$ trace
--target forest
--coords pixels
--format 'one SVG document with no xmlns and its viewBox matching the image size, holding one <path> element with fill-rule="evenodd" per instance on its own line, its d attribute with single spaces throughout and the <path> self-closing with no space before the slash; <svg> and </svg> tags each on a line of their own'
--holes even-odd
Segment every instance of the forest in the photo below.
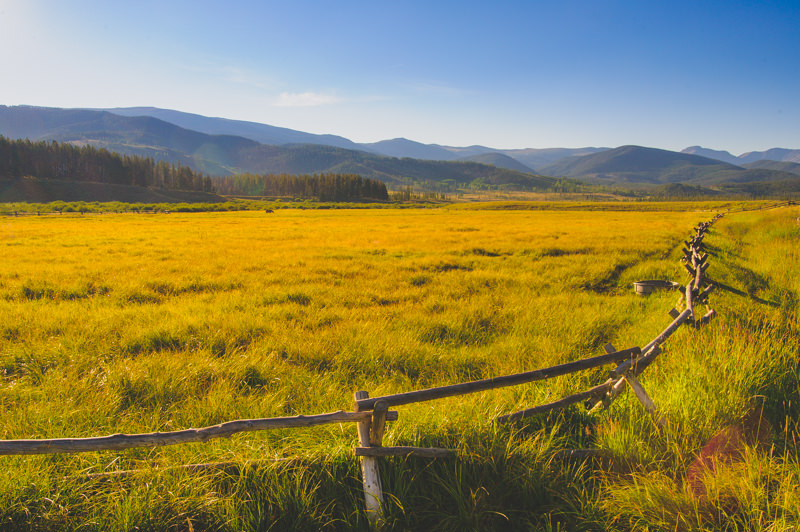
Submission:
<svg viewBox="0 0 800 532">
<path fill-rule="evenodd" d="M 41 179 L 52 179 L 183 190 L 214 192 L 214 186 L 211 178 L 188 167 L 137 156 L 122 155 L 87 145 L 78 147 L 71 144 L 51 141 L 10 140 L 0 135 L 0 177 L 10 179 L 32 176 Z"/>
<path fill-rule="evenodd" d="M 197 172 L 188 167 L 142 157 L 117 154 L 101 148 L 49 141 L 11 140 L 0 136 L 0 178 L 17 179 L 28 177 L 67 181 L 75 181 L 189 191 L 214 192 L 227 195 L 289 197 L 326 201 L 389 200 L 385 183 L 355 174 L 328 173 L 316 175 L 262 175 L 246 174 L 217 178 Z"/>
<path fill-rule="evenodd" d="M 389 200 L 386 185 L 382 182 L 352 174 L 326 173 L 316 175 L 301 175 L 279 174 L 257 175 L 248 173 L 214 179 L 215 189 L 220 194 L 229 195 L 316 198 L 322 201 L 350 201 L 363 199 L 380 200 Z"/>
</svg>

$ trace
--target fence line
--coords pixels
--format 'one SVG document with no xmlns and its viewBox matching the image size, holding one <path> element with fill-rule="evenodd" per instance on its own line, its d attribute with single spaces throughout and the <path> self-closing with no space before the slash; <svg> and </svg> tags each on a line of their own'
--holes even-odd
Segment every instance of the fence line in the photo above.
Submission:
<svg viewBox="0 0 800 532">
<path fill-rule="evenodd" d="M 389 407 L 456 396 L 547 379 L 613 363 L 617 364 L 604 383 L 553 402 L 495 418 L 496 423 L 510 422 L 584 401 L 597 401 L 592 411 L 607 405 L 629 385 L 660 427 L 664 421 L 636 377 L 648 367 L 661 352 L 660 346 L 685 323 L 701 326 L 717 314 L 711 307 L 702 318 L 696 320 L 695 305 L 708 304 L 708 296 L 713 289 L 713 284 L 701 289 L 708 264 L 708 255 L 703 252 L 702 241 L 709 227 L 724 215 L 718 214 L 711 221 L 699 224 L 694 235 L 683 250 L 684 267 L 691 278 L 685 286 L 683 301 L 686 308 L 681 312 L 674 309 L 670 312 L 674 322 L 643 348 L 633 347 L 618 352 L 610 343 L 606 348 L 606 354 L 526 372 L 469 382 L 371 398 L 366 390 L 355 392 L 354 412 L 341 411 L 316 415 L 231 421 L 210 427 L 171 432 L 129 435 L 122 434 L 93 438 L 69 438 L 42 440 L 0 440 L 0 455 L 68 453 L 158 446 L 203 441 L 244 432 L 303 427 L 332 423 L 357 422 L 359 446 L 353 450 L 361 462 L 367 519 L 374 528 L 381 524 L 383 512 L 383 497 L 377 458 L 384 456 L 411 456 L 433 458 L 451 455 L 451 450 L 411 447 L 381 447 L 386 422 L 398 419 L 398 413 L 389 411 Z"/>
</svg>

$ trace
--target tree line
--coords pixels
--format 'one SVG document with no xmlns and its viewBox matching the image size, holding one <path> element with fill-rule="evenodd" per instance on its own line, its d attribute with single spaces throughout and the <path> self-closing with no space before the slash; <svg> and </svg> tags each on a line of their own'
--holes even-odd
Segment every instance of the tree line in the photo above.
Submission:
<svg viewBox="0 0 800 532">
<path fill-rule="evenodd" d="M 224 195 L 234 195 L 250 196 L 315 198 L 321 201 L 356 201 L 364 199 L 379 200 L 389 200 L 386 186 L 383 182 L 363 177 L 357 174 L 326 173 L 311 175 L 272 174 L 258 175 L 246 173 L 237 175 L 218 178 L 214 181 L 217 192 Z"/>
<path fill-rule="evenodd" d="M 30 176 L 42 179 L 52 179 L 150 187 L 179 190 L 214 192 L 214 183 L 211 178 L 188 167 L 138 156 L 122 155 L 88 145 L 80 146 L 52 141 L 10 140 L 0 135 L 0 178 L 19 178 Z"/>
</svg>

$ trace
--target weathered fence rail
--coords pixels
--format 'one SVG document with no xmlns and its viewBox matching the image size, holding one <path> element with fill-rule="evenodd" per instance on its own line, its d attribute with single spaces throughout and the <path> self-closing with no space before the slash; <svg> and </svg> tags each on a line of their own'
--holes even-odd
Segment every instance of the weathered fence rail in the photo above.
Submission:
<svg viewBox="0 0 800 532">
<path fill-rule="evenodd" d="M 373 415 L 368 412 L 356 412 L 339 411 L 331 413 L 304 416 L 252 419 L 232 421 L 209 427 L 169 432 L 159 432 L 133 435 L 121 434 L 90 438 L 30 439 L 0 440 L 0 455 L 17 455 L 71 453 L 114 450 L 172 445 L 195 442 L 203 442 L 214 438 L 229 437 L 236 433 L 306 427 L 335 423 L 369 421 Z M 387 420 L 397 420 L 397 412 L 387 414 Z"/>
<path fill-rule="evenodd" d="M 43 440 L 0 440 L 0 455 L 70 453 L 172 445 L 191 442 L 200 442 L 244 432 L 317 426 L 323 424 L 352 422 L 357 424 L 358 444 L 353 450 L 361 463 L 367 517 L 372 526 L 378 526 L 382 520 L 383 498 L 378 463 L 378 457 L 397 456 L 436 458 L 452 455 L 451 450 L 413 447 L 382 447 L 386 422 L 398 420 L 398 412 L 390 411 L 390 407 L 457 396 L 544 380 L 610 364 L 616 364 L 606 381 L 587 390 L 564 397 L 556 401 L 498 417 L 495 421 L 501 423 L 511 422 L 585 401 L 589 407 L 595 402 L 594 409 L 606 406 L 629 385 L 660 427 L 665 422 L 637 378 L 659 355 L 664 342 L 684 324 L 702 325 L 717 315 L 711 307 L 701 319 L 696 319 L 697 305 L 707 305 L 713 285 L 702 286 L 705 281 L 704 274 L 708 266 L 708 255 L 703 252 L 703 239 L 709 227 L 723 215 L 719 213 L 713 220 L 698 225 L 694 236 L 686 243 L 682 260 L 690 278 L 683 290 L 684 311 L 673 309 L 670 313 L 674 320 L 647 345 L 618 351 L 610 344 L 606 346 L 606 354 L 521 373 L 450 385 L 371 398 L 366 390 L 355 392 L 354 412 L 340 411 L 316 415 L 232 421 L 209 427 L 171 432 L 127 435 L 121 434 L 92 438 L 67 438 Z"/>
<path fill-rule="evenodd" d="M 573 373 L 616 362 L 629 361 L 639 356 L 641 352 L 640 347 L 633 347 L 628 349 L 566 363 L 538 370 L 445 386 L 372 398 L 356 400 L 354 409 L 359 412 L 373 409 L 376 402 L 384 401 L 390 406 L 397 406 L 406 404 L 422 402 L 454 396 L 467 394 L 542 380 Z"/>
</svg>

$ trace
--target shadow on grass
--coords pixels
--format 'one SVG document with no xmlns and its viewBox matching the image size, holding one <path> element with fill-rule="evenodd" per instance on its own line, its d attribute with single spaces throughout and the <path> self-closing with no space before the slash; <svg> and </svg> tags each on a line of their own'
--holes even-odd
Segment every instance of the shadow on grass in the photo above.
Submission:
<svg viewBox="0 0 800 532">
<path fill-rule="evenodd" d="M 769 306 L 773 308 L 779 308 L 781 305 L 777 302 L 763 299 L 753 294 L 749 294 L 744 291 L 716 280 L 708 279 L 709 284 L 713 284 L 720 289 L 735 295 L 748 298 L 753 301 L 760 304 Z"/>
</svg>

